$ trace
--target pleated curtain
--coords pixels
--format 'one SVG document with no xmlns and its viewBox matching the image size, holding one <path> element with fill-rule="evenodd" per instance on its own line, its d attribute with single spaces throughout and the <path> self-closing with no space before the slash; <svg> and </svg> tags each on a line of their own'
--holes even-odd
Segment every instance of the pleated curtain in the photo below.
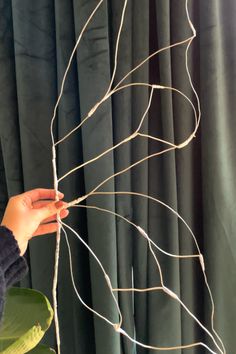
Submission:
<svg viewBox="0 0 236 354">
<path fill-rule="evenodd" d="M 189 4 L 190 14 L 198 34 L 189 53 L 189 65 L 193 82 L 201 100 L 202 120 L 196 137 L 189 146 L 148 160 L 104 184 L 99 192 L 131 191 L 150 195 L 168 204 L 182 216 L 194 231 L 205 259 L 206 270 L 215 301 L 215 325 L 225 344 L 228 353 L 234 353 L 236 308 L 236 167 L 235 122 L 236 100 L 236 46 L 235 1 L 191 0 Z M 94 0 L 61 0 L 53 1 L 8 0 L 0 2 L 0 205 L 2 214 L 10 196 L 38 187 L 53 188 L 51 154 L 50 121 L 71 51 L 86 20 L 98 2 Z M 108 0 L 102 4 L 84 34 L 69 71 L 54 126 L 55 139 L 59 140 L 80 123 L 97 101 L 101 99 L 108 88 L 114 64 L 115 47 L 123 4 L 122 0 Z M 160 285 L 160 277 L 146 240 L 131 225 L 102 210 L 81 208 L 71 208 L 67 223 L 74 228 L 97 255 L 110 277 L 114 288 L 146 288 Z M 144 87 L 123 89 L 101 105 L 94 115 L 66 140 L 59 144 L 57 165 L 59 178 L 71 169 L 93 158 L 131 134 L 136 129 L 148 103 L 150 90 Z M 115 84 L 119 82 L 125 74 L 155 50 L 184 39 L 191 35 L 186 16 L 184 0 L 129 0 L 121 36 Z M 76 297 L 71 281 L 67 246 L 62 233 L 58 288 L 58 304 L 62 354 L 150 354 L 154 352 L 135 345 L 115 332 L 109 325 L 86 310 Z M 213 343 L 177 302 L 161 292 L 136 293 L 126 292 L 117 294 L 123 316 L 123 328 L 140 342 L 158 346 L 173 346 L 204 341 L 215 351 Z M 175 254 L 196 254 L 196 247 L 187 228 L 174 214 L 159 204 L 139 196 L 110 194 L 90 197 L 82 204 L 110 210 L 120 214 L 143 228 L 162 249 Z M 63 179 L 59 185 L 68 202 L 87 193 L 108 177 L 148 155 L 163 149 L 166 145 L 142 138 L 137 138 Z M 166 286 L 175 291 L 194 314 L 209 328 L 211 306 L 199 263 L 196 259 L 180 260 L 166 256 L 155 250 L 161 265 Z M 185 140 L 194 128 L 194 117 L 190 105 L 180 96 L 165 90 L 155 90 L 151 107 L 142 127 L 142 132 L 177 143 Z M 114 322 L 118 320 L 117 311 L 100 268 L 86 248 L 73 233 L 67 232 L 71 246 L 75 282 L 81 296 L 88 305 Z M 148 62 L 130 76 L 125 82 L 149 82 L 179 88 L 197 104 L 185 70 L 185 44 L 162 53 Z M 31 240 L 26 257 L 29 264 L 29 274 L 19 285 L 40 290 L 52 301 L 51 294 L 54 262 L 55 236 L 49 235 Z M 43 342 L 56 348 L 54 326 L 44 336 Z M 188 350 L 190 354 L 204 354 L 206 349 L 197 348 Z M 177 349 L 177 354 L 186 352 Z"/>
</svg>

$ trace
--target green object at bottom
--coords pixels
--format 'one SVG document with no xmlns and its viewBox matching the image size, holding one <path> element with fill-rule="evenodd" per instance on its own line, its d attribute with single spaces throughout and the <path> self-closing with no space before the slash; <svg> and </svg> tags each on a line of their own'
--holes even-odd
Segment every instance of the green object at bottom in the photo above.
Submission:
<svg viewBox="0 0 236 354">
<path fill-rule="evenodd" d="M 42 345 L 38 345 L 38 346 L 34 348 L 35 349 L 29 351 L 27 354 L 56 354 L 56 352 L 52 349 L 46 346 Z"/>
<path fill-rule="evenodd" d="M 31 349 L 35 348 L 42 338 L 50 325 L 53 317 L 53 311 L 47 298 L 41 293 L 32 289 L 16 288 L 12 288 L 8 291 L 6 300 L 3 323 L 1 327 L 0 336 L 0 354 L 23 354 L 28 353 Z M 40 345 L 37 352 L 33 351 L 32 353 L 46 354 L 47 353 L 53 353 L 50 349 Z"/>
</svg>

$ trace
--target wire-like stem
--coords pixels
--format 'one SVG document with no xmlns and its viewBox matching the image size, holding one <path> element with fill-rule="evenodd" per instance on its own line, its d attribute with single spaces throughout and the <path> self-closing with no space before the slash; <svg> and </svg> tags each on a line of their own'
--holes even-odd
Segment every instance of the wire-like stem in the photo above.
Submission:
<svg viewBox="0 0 236 354">
<path fill-rule="evenodd" d="M 88 25 L 98 9 L 104 0 L 100 0 L 99 2 L 92 12 L 85 24 L 79 36 L 75 46 L 72 52 L 66 69 L 62 81 L 60 91 L 57 101 L 54 108 L 53 115 L 51 120 L 50 129 L 52 145 L 52 163 L 53 173 L 54 187 L 56 194 L 56 200 L 59 200 L 58 189 L 58 181 L 56 161 L 57 160 L 56 147 L 53 130 L 54 124 L 56 118 L 57 110 L 62 96 L 67 75 L 71 65 L 74 55 L 83 35 Z M 53 299 L 54 317 L 56 337 L 57 347 L 57 354 L 60 354 L 60 333 L 58 313 L 57 306 L 57 294 L 58 274 L 60 251 L 60 244 L 61 234 L 60 217 L 58 212 L 57 221 L 59 225 L 58 227 L 56 239 L 55 260 L 53 281 L 52 292 Z"/>
<path fill-rule="evenodd" d="M 94 209 L 103 212 L 109 213 L 123 220 L 131 225 L 135 228 L 136 228 L 139 233 L 143 234 L 144 233 L 140 232 L 140 227 L 139 227 L 134 223 L 123 216 L 122 215 L 107 209 L 95 206 L 78 204 L 80 205 L 74 205 L 71 207 L 76 207 L 90 209 Z M 199 258 L 201 254 L 183 255 L 179 255 L 170 253 L 164 250 L 160 247 L 153 241 L 150 238 L 150 241 L 155 248 L 162 253 L 170 257 L 182 259 L 195 258 Z M 124 192 L 116 192 L 115 195 L 135 195 L 144 196 L 150 199 L 153 198 L 147 195 L 143 195 L 138 193 L 127 192 L 127 194 Z M 97 192 L 93 194 L 96 195 L 114 195 L 114 193 L 104 192 L 98 193 L 100 192 Z M 176 215 L 185 223 L 184 219 L 170 207 L 168 206 L 173 212 Z M 191 232 L 192 234 L 192 231 L 188 225 L 186 224 L 188 228 Z"/>
<path fill-rule="evenodd" d="M 129 222 L 126 218 L 119 214 L 109 210 L 93 206 L 80 205 L 76 207 L 83 207 L 89 209 L 95 209 L 100 211 L 107 212 L 117 217 L 119 217 L 136 227 L 137 230 L 144 236 L 148 243 L 149 249 L 157 265 L 159 271 L 161 286 L 156 288 L 157 290 L 161 290 L 168 295 L 178 302 L 185 310 L 198 324 L 208 335 L 212 340 L 218 350 L 222 353 L 222 352 L 215 339 L 208 329 L 201 323 L 198 319 L 188 308 L 179 297 L 179 296 L 167 287 L 165 286 L 161 267 L 157 257 L 154 252 L 152 246 L 151 240 L 142 228 L 132 222 Z M 114 297 L 114 292 L 117 292 L 118 290 L 125 291 L 124 289 L 113 289 L 110 279 L 104 269 L 101 263 L 95 254 L 83 239 L 79 236 L 77 232 L 63 222 L 61 224 L 66 226 L 76 235 L 89 251 L 93 256 L 99 265 L 103 272 L 105 277 L 109 279 L 108 282 L 109 290 Z M 164 351 L 172 349 L 172 350 L 176 350 L 181 348 L 185 349 L 192 346 L 198 346 L 199 344 L 194 343 L 189 346 L 163 347 L 156 347 L 144 346 L 152 349 Z M 121 328 L 122 322 L 121 319 L 118 325 L 113 326 L 118 332 L 125 335 L 128 334 Z M 92 309 L 92 312 L 102 318 L 103 316 Z M 208 346 L 204 345 L 211 353 L 215 353 Z M 139 292 L 143 292 L 148 289 L 139 289 Z M 155 288 L 147 288 L 152 292 Z M 133 342 L 138 344 L 133 337 L 132 339 Z M 117 306 L 119 310 L 119 306 L 117 302 Z M 71 274 L 72 278 L 73 278 L 73 273 Z M 133 289 L 129 289 L 130 290 L 136 291 Z M 109 323 L 109 320 L 105 321 Z M 175 256 L 178 258 L 180 256 Z M 120 315 L 120 309 L 119 312 Z"/>
<path fill-rule="evenodd" d="M 193 104 L 189 98 L 183 93 L 179 90 L 175 88 L 171 87 L 157 85 L 153 85 L 146 83 L 132 83 L 121 87 L 110 93 L 113 94 L 128 87 L 137 86 L 142 86 L 150 88 L 151 90 L 147 107 L 144 113 L 141 118 L 138 126 L 136 130 L 130 135 L 115 145 L 107 149 L 95 157 L 77 166 L 66 173 L 57 180 L 60 182 L 71 174 L 80 169 L 98 160 L 110 152 L 138 137 L 138 136 L 143 137 L 149 138 L 165 144 L 177 149 L 180 149 L 188 145 L 195 136 L 197 129 L 196 125 L 193 132 L 182 142 L 177 145 L 166 140 L 149 135 L 140 133 L 140 130 L 146 117 L 151 105 L 153 97 L 153 93 L 155 89 L 169 90 L 177 93 L 184 97 L 191 106 L 193 110 L 196 121 L 199 121 L 196 110 Z"/>
<path fill-rule="evenodd" d="M 188 0 L 185 0 L 185 5 L 186 15 L 192 34 L 191 36 L 178 42 L 169 45 L 157 50 L 141 61 L 138 65 L 133 68 L 113 87 L 118 65 L 119 48 L 128 0 L 124 0 L 122 8 L 120 21 L 115 46 L 114 64 L 109 84 L 106 92 L 100 100 L 96 102 L 80 123 L 63 137 L 55 142 L 53 130 L 59 104 L 63 94 L 65 82 L 75 53 L 81 41 L 83 35 L 89 24 L 104 1 L 100 0 L 91 13 L 83 27 L 80 33 L 70 56 L 62 81 L 58 98 L 55 105 L 51 122 L 52 156 L 52 161 L 54 182 L 54 186 L 56 193 L 56 198 L 58 201 L 58 183 L 65 179 L 72 173 L 94 162 L 123 145 L 128 143 L 137 138 L 148 139 L 167 145 L 161 150 L 148 155 L 107 177 L 94 187 L 85 195 L 76 198 L 68 203 L 68 207 L 74 206 L 93 209 L 111 214 L 122 219 L 126 222 L 135 227 L 139 234 L 147 240 L 149 250 L 156 264 L 160 278 L 161 286 L 143 289 L 132 288 L 120 289 L 119 287 L 113 288 L 111 281 L 102 264 L 95 253 L 76 231 L 60 220 L 59 213 L 57 219 L 59 226 L 57 234 L 55 258 L 55 264 L 53 284 L 53 296 L 58 354 L 60 354 L 60 340 L 59 325 L 57 309 L 57 292 L 58 270 L 60 251 L 60 240 L 61 230 L 64 232 L 69 252 L 70 269 L 72 282 L 76 295 L 83 305 L 90 311 L 105 321 L 110 325 L 119 333 L 125 336 L 131 341 L 144 348 L 164 351 L 182 349 L 187 349 L 197 347 L 203 347 L 213 354 L 218 354 L 204 343 L 198 342 L 180 346 L 166 347 L 156 347 L 142 343 L 131 337 L 126 333 L 122 327 L 122 315 L 115 292 L 128 291 L 133 292 L 158 291 L 162 291 L 180 304 L 184 309 L 206 333 L 211 339 L 220 354 L 226 354 L 224 344 L 214 328 L 214 319 L 215 307 L 212 294 L 209 286 L 205 270 L 204 258 L 200 251 L 196 238 L 190 227 L 180 215 L 175 210 L 165 203 L 153 197 L 137 192 L 101 192 L 100 190 L 106 183 L 148 160 L 174 150 L 184 148 L 192 141 L 196 134 L 199 127 L 201 116 L 201 111 L 199 98 L 193 84 L 188 65 L 188 52 L 193 40 L 196 36 L 196 31 L 191 20 L 188 9 Z M 92 118 L 100 106 L 114 95 L 123 90 L 135 87 L 146 87 L 150 92 L 147 106 L 139 121 L 138 126 L 135 131 L 114 146 L 110 147 L 95 157 L 73 168 L 58 179 L 56 161 L 57 161 L 56 146 L 63 142 L 91 118 Z M 189 231 L 193 238 L 198 254 L 182 255 L 172 254 L 162 249 L 151 239 L 143 228 L 117 213 L 109 210 L 94 206 L 82 205 L 77 205 L 90 197 L 97 195 L 133 195 L 147 198 L 160 204 L 172 212 L 182 221 Z M 203 273 L 206 286 L 208 290 L 212 306 L 211 321 L 211 327 L 213 334 L 208 330 L 173 291 L 166 287 L 160 263 L 156 254 L 154 248 L 167 256 L 179 259 L 190 258 L 196 258 L 199 260 Z M 73 272 L 73 265 L 71 252 L 68 237 L 65 229 L 70 230 L 89 251 L 98 264 L 103 273 L 118 313 L 119 323 L 114 322 L 97 312 L 85 303 L 81 297 L 76 287 Z M 181 95 L 190 105 L 193 112 L 195 125 L 192 132 L 182 141 L 178 143 L 160 138 L 141 131 L 145 120 L 149 118 L 148 113 L 152 103 L 154 91 L 157 90 L 165 90 Z M 190 86 L 197 103 L 197 108 L 186 94 L 176 88 L 162 85 L 155 83 L 136 82 L 125 84 L 125 80 L 146 63 L 160 53 L 181 45 L 186 45 L 185 56 L 185 66 Z M 220 345 L 216 342 L 219 341 Z"/>
<path fill-rule="evenodd" d="M 119 27 L 116 43 L 115 50 L 114 66 L 112 76 L 107 92 L 105 96 L 108 94 L 109 94 L 110 91 L 114 81 L 117 69 L 118 63 L 118 53 L 120 40 L 121 32 L 123 27 L 125 15 L 126 10 L 127 6 L 128 0 L 125 0 L 124 3 L 122 11 L 122 14 Z"/>
</svg>

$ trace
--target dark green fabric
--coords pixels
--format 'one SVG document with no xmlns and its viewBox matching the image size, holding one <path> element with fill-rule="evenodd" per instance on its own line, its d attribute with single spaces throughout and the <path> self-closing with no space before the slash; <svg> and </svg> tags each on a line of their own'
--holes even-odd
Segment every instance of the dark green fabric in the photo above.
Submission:
<svg viewBox="0 0 236 354">
<path fill-rule="evenodd" d="M 197 30 L 197 37 L 190 52 L 189 61 L 194 83 L 200 96 L 202 108 L 202 122 L 196 138 L 187 148 L 148 161 L 104 185 L 104 191 L 134 191 L 148 194 L 168 203 L 181 214 L 193 229 L 205 256 L 207 272 L 216 305 L 216 328 L 222 336 L 228 353 L 234 353 L 234 324 L 236 317 L 236 240 L 235 206 L 236 190 L 235 136 L 236 132 L 235 115 L 236 90 L 234 80 L 236 69 L 235 45 L 236 41 L 236 1 L 200 0 L 189 3 L 190 13 Z M 0 197 L 1 216 L 9 196 L 37 187 L 51 188 L 53 184 L 51 161 L 50 120 L 70 53 L 81 29 L 97 1 L 68 0 L 48 1 L 13 0 L 0 2 Z M 123 1 L 113 0 L 102 5 L 85 33 L 69 72 L 54 128 L 56 139 L 60 138 L 76 126 L 107 89 L 114 61 L 115 45 Z M 111 278 L 113 286 L 130 287 L 133 276 L 135 287 L 159 286 L 160 280 L 146 242 L 136 231 L 122 221 L 102 212 L 73 208 L 67 222 L 77 230 L 99 257 Z M 116 83 L 129 70 L 156 49 L 183 39 L 191 34 L 185 17 L 185 0 L 129 0 L 121 38 Z M 88 160 L 129 135 L 136 127 L 148 101 L 148 89 L 136 88 L 120 92 L 101 106 L 93 117 L 58 148 L 58 172 L 60 176 L 73 167 Z M 148 354 L 154 352 L 137 347 L 115 333 L 106 323 L 90 314 L 79 302 L 74 293 L 70 279 L 68 254 L 65 241 L 62 236 L 58 292 L 59 315 L 61 332 L 62 353 L 95 354 Z M 133 303 L 131 293 L 119 294 L 119 300 L 124 318 L 123 328 L 138 340 L 152 345 L 167 346 L 206 340 L 213 350 L 212 342 L 205 338 L 205 334 L 174 301 L 160 293 L 135 294 Z M 88 199 L 87 204 L 114 210 L 143 227 L 162 248 L 173 253 L 195 253 L 196 249 L 188 232 L 181 222 L 166 209 L 139 197 L 121 196 L 97 196 Z M 65 193 L 66 200 L 70 200 L 89 191 L 107 177 L 148 154 L 161 150 L 163 145 L 138 138 L 135 142 L 123 146 L 82 170 L 71 175 L 60 184 L 60 190 Z M 178 293 L 191 310 L 210 328 L 210 304 L 198 261 L 170 259 L 158 253 L 166 285 Z M 182 141 L 193 130 L 194 120 L 190 106 L 176 94 L 163 91 L 155 93 L 148 120 L 143 125 L 143 131 L 176 142 Z M 117 312 L 100 269 L 84 247 L 73 234 L 68 233 L 72 249 L 75 280 L 82 297 L 91 307 L 117 322 Z M 156 83 L 177 87 L 194 99 L 187 77 L 184 64 L 184 46 L 163 53 L 145 65 L 127 80 Z M 31 271 L 22 284 L 42 291 L 51 299 L 55 241 L 53 235 L 31 240 L 27 256 Z M 44 341 L 55 348 L 54 327 L 47 334 Z M 205 349 L 195 348 L 187 353 L 206 353 Z"/>
</svg>

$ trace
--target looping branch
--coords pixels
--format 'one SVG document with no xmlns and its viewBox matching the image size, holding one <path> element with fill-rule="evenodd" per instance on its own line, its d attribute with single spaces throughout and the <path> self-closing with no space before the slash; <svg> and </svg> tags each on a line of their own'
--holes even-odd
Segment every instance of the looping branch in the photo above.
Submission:
<svg viewBox="0 0 236 354">
<path fill-rule="evenodd" d="M 169 206 L 163 202 L 147 195 L 133 192 L 100 192 L 99 189 L 112 179 L 128 171 L 134 167 L 151 158 L 159 156 L 176 149 L 183 149 L 194 139 L 200 123 L 201 113 L 199 98 L 193 84 L 188 65 L 188 52 L 193 40 L 196 36 L 196 31 L 189 15 L 188 6 L 188 0 L 185 0 L 185 7 L 187 20 L 192 33 L 189 37 L 182 40 L 159 49 L 147 57 L 131 70 L 113 87 L 118 65 L 119 45 L 123 27 L 128 0 L 124 0 L 116 42 L 115 49 L 114 65 L 110 82 L 103 97 L 97 102 L 93 106 L 79 124 L 62 138 L 55 142 L 53 131 L 54 122 L 56 118 L 57 111 L 63 92 L 66 78 L 76 51 L 81 41 L 83 34 L 99 9 L 105 0 L 100 0 L 91 13 L 83 27 L 70 56 L 62 81 L 58 98 L 54 108 L 51 124 L 52 154 L 52 161 L 54 181 L 54 187 L 58 195 L 58 183 L 67 177 L 72 173 L 94 162 L 123 145 L 129 143 L 138 137 L 144 139 L 149 139 L 167 145 L 163 149 L 144 157 L 123 169 L 106 178 L 85 195 L 76 198 L 68 203 L 68 207 L 74 206 L 88 208 L 112 214 L 113 216 L 118 217 L 136 228 L 140 235 L 146 239 L 150 251 L 156 264 L 159 273 L 161 286 L 157 286 L 152 288 L 142 289 L 131 288 L 121 289 L 117 287 L 113 287 L 110 279 L 101 262 L 98 258 L 95 253 L 77 232 L 58 218 L 58 222 L 60 226 L 57 237 L 55 260 L 55 267 L 53 285 L 53 296 L 58 354 L 60 354 L 60 340 L 59 325 L 57 313 L 57 298 L 56 294 L 60 244 L 60 234 L 61 230 L 64 232 L 69 252 L 69 258 L 72 283 L 76 294 L 81 303 L 90 311 L 113 327 L 115 331 L 126 337 L 132 342 L 144 348 L 163 351 L 186 349 L 197 347 L 203 347 L 209 352 L 213 354 L 226 354 L 224 345 L 221 339 L 215 330 L 214 325 L 214 303 L 210 288 L 207 280 L 203 255 L 201 253 L 195 236 L 190 228 L 181 216 Z M 63 142 L 90 120 L 93 119 L 98 108 L 115 94 L 125 89 L 135 87 L 143 87 L 149 89 L 149 98 L 147 106 L 139 121 L 137 129 L 115 145 L 102 152 L 97 156 L 70 170 L 65 175 L 58 178 L 56 165 L 57 159 L 56 147 Z M 215 351 L 204 343 L 199 342 L 183 345 L 168 347 L 160 347 L 148 345 L 133 338 L 122 328 L 122 315 L 115 292 L 134 292 L 161 291 L 179 303 L 189 316 L 193 318 L 196 322 L 205 332 L 211 340 L 218 352 Z M 137 225 L 123 216 L 112 211 L 93 206 L 85 205 L 81 205 L 82 202 L 90 197 L 96 195 L 134 195 L 143 197 L 161 204 L 177 216 L 184 224 L 188 229 L 192 236 L 198 252 L 190 255 L 178 255 L 172 254 L 162 249 L 156 244 L 152 240 L 141 226 Z M 212 309 L 211 314 L 211 331 L 207 329 L 187 307 L 182 301 L 177 294 L 167 287 L 165 285 L 162 269 L 153 247 L 164 254 L 169 257 L 174 257 L 180 260 L 186 258 L 195 258 L 199 260 L 208 292 L 211 300 Z M 85 303 L 81 297 L 75 285 L 71 252 L 69 241 L 67 236 L 66 229 L 73 233 L 88 250 L 99 266 L 103 273 L 115 305 L 120 322 L 112 321 L 96 311 Z M 149 119 L 148 114 L 152 103 L 153 95 L 155 90 L 167 90 L 173 94 L 175 93 L 182 96 L 190 105 L 192 109 L 194 117 L 194 129 L 184 140 L 178 144 L 149 134 L 141 131 L 145 119 Z M 156 83 L 135 82 L 127 84 L 124 83 L 133 73 L 154 57 L 160 53 L 170 49 L 182 45 L 186 45 L 185 56 L 185 66 L 190 86 L 197 102 L 197 109 L 188 96 L 176 88 L 166 86 Z"/>
</svg>

